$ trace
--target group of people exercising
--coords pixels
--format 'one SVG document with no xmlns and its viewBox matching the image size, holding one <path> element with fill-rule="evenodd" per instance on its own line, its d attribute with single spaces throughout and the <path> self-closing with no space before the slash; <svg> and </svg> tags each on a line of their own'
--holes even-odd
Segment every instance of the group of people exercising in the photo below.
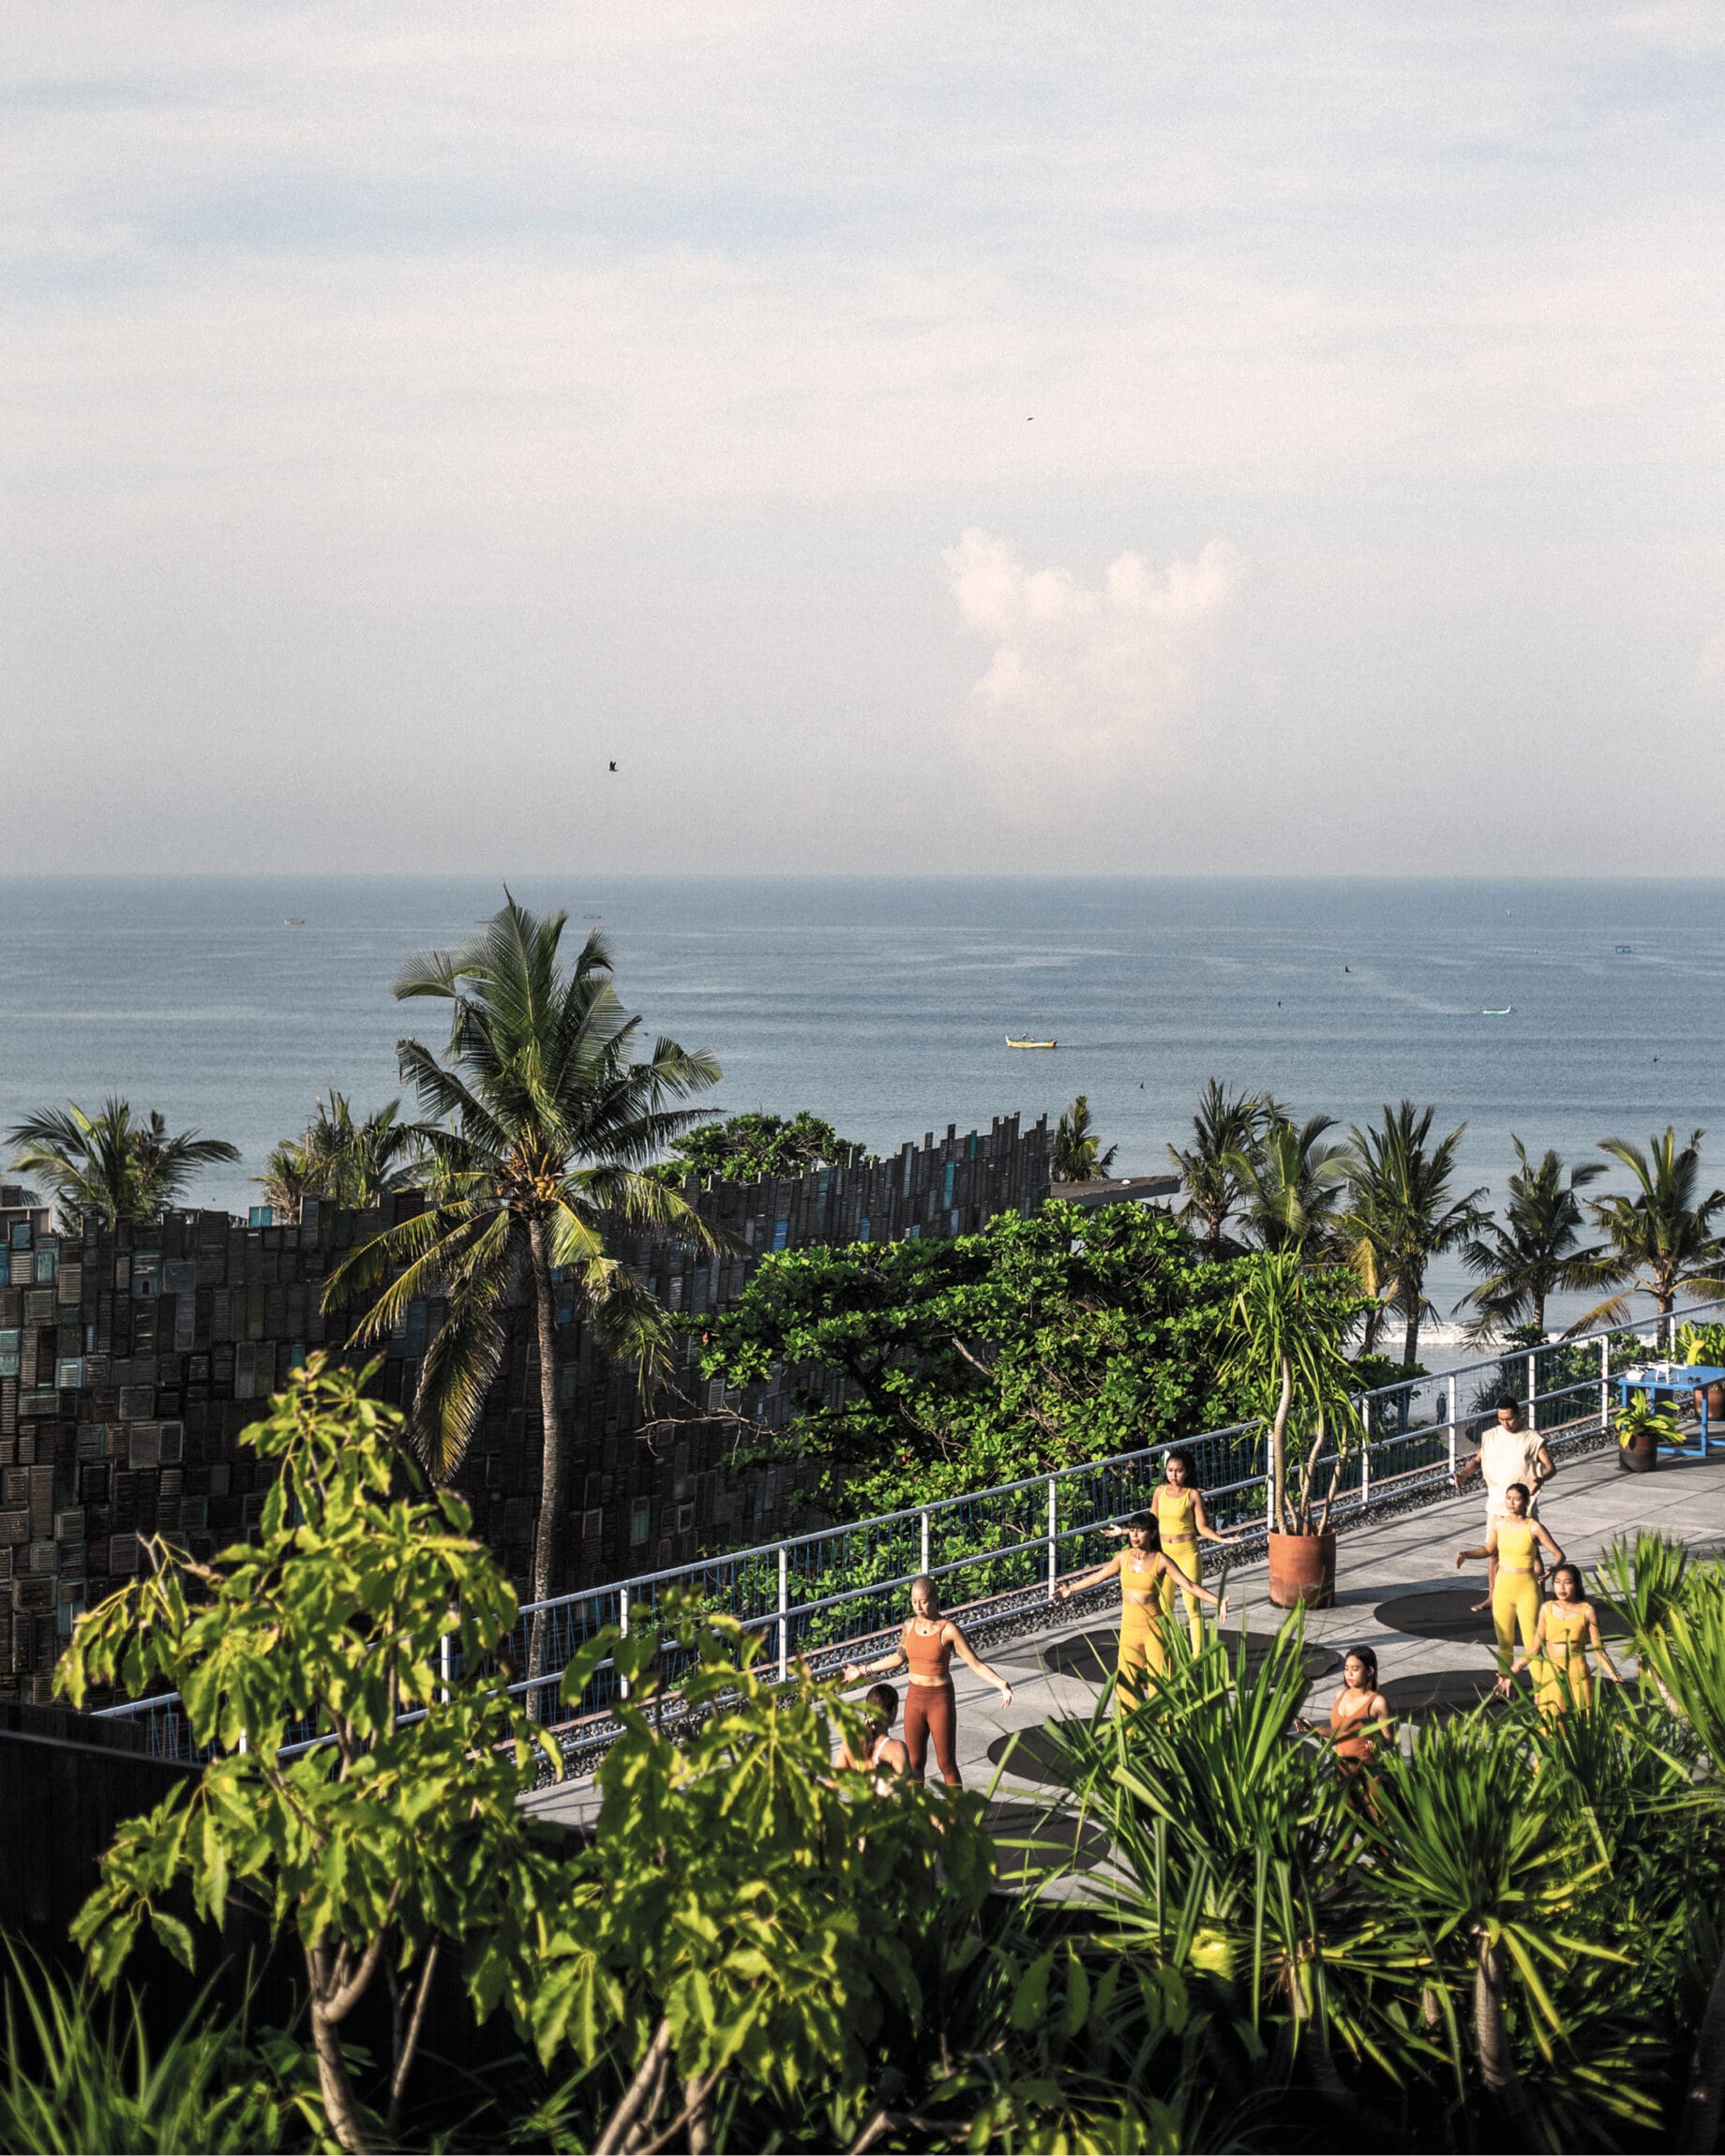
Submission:
<svg viewBox="0 0 1725 2156">
<path fill-rule="evenodd" d="M 1537 1518 L 1538 1492 L 1557 1470 L 1544 1441 L 1522 1425 L 1517 1401 L 1505 1397 L 1473 1457 L 1457 1469 L 1458 1489 L 1479 1476 L 1488 1492 L 1485 1543 L 1458 1551 L 1456 1565 L 1483 1560 L 1488 1567 L 1487 1596 L 1475 1610 L 1492 1611 L 1501 1694 L 1524 1669 L 1533 1670 L 1542 1713 L 1593 1705 L 1592 1654 L 1612 1683 L 1622 1681 L 1606 1650 L 1582 1575 Z M 1122 1594 L 1117 1684 L 1139 1698 L 1169 1667 L 1165 1631 L 1178 1595 L 1183 1601 L 1194 1651 L 1202 1641 L 1201 1603 L 1225 1618 L 1227 1597 L 1206 1589 L 1200 1578 L 1201 1544 L 1232 1542 L 1209 1524 L 1190 1456 L 1177 1449 L 1164 1457 L 1164 1475 L 1146 1510 L 1102 1531 L 1126 1544 L 1103 1564 L 1055 1585 L 1055 1599 L 1061 1602 L 1118 1577 Z M 1012 1703 L 1012 1684 L 978 1656 L 959 1625 L 941 1612 L 936 1581 L 924 1575 L 911 1584 L 911 1609 L 895 1647 L 872 1660 L 844 1666 L 846 1684 L 905 1668 L 908 1681 L 903 1739 L 892 1735 L 900 1702 L 894 1686 L 877 1681 L 865 1695 L 867 1731 L 859 1754 L 843 1745 L 840 1766 L 922 1780 L 931 1740 L 939 1772 L 948 1787 L 961 1786 L 952 1664 L 955 1655 Z M 1356 1773 L 1374 1757 L 1375 1740 L 1392 1721 L 1372 1648 L 1350 1650 L 1326 1730 L 1298 1719 L 1294 1729 L 1327 1739 L 1342 1774 Z M 1551 1599 L 1541 1599 L 1549 1572 Z"/>
</svg>

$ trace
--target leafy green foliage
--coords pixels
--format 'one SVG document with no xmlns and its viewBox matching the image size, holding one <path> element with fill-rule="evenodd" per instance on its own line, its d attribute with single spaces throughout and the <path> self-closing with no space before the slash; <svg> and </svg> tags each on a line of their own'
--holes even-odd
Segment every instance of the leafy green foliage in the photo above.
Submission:
<svg viewBox="0 0 1725 2156">
<path fill-rule="evenodd" d="M 283 2148 L 318 2131 L 322 2121 L 309 2062 L 294 2043 L 277 2034 L 249 2040 L 243 2024 L 209 2012 L 204 1992 L 193 1999 L 183 2024 L 159 2044 L 152 2043 L 141 2000 L 134 1994 L 124 2010 L 14 1951 L 4 1990 L 5 2060 L 0 2088 L 0 2156 L 143 2156 L 198 2149 L 215 2155 Z"/>
<path fill-rule="evenodd" d="M 390 1101 L 368 1116 L 356 1119 L 347 1098 L 332 1087 L 327 1101 L 320 1097 L 311 1120 L 299 1138 L 281 1141 L 272 1151 L 260 1182 L 269 1202 L 284 1220 L 297 1220 L 305 1199 L 312 1198 L 357 1210 L 376 1206 L 385 1195 L 419 1187 L 426 1175 L 424 1147 L 416 1133 L 399 1119 L 400 1100 Z"/>
<path fill-rule="evenodd" d="M 691 1129 L 671 1141 L 672 1160 L 658 1164 L 651 1172 L 670 1187 L 677 1189 L 691 1171 L 701 1178 L 721 1177 L 740 1182 L 800 1176 L 821 1165 L 841 1161 L 862 1148 L 838 1136 L 832 1125 L 804 1110 L 788 1119 L 765 1112 L 749 1112 Z"/>
<path fill-rule="evenodd" d="M 1431 1132 L 1435 1111 L 1404 1098 L 1396 1106 L 1385 1105 L 1382 1123 L 1349 1132 L 1354 1155 L 1352 1202 L 1342 1232 L 1356 1270 L 1370 1292 L 1403 1321 L 1403 1364 L 1417 1361 L 1420 1323 L 1432 1311 L 1423 1288 L 1431 1259 L 1466 1243 L 1488 1225 L 1479 1203 L 1486 1190 L 1456 1191 L 1455 1179 L 1462 1124 L 1433 1143 Z"/>
<path fill-rule="evenodd" d="M 81 1619 L 55 1682 L 76 1705 L 91 1684 L 118 1684 L 136 1696 L 159 1678 L 178 1691 L 197 1743 L 213 1750 L 199 1780 L 122 1827 L 73 1932 L 98 1984 L 112 1985 L 144 1924 L 191 1969 L 196 1943 L 171 1903 L 177 1885 L 189 1884 L 195 1918 L 219 1924 L 230 1894 L 246 1894 L 296 1937 L 306 1963 L 315 2046 L 332 2126 L 345 2148 L 359 2145 L 359 2109 L 337 2034 L 384 1960 L 428 1982 L 432 1953 L 445 1944 L 463 1954 L 471 1993 L 482 2012 L 505 1998 L 524 2020 L 532 1982 L 524 1954 L 541 1908 L 560 1898 L 555 1855 L 529 1826 L 515 1801 L 533 1782 L 540 1751 L 556 1748 L 492 1683 L 444 1674 L 439 1643 L 453 1636 L 465 1669 L 479 1670 L 513 1627 L 517 1597 L 488 1551 L 472 1539 L 467 1508 L 448 1491 L 418 1493 L 398 1413 L 364 1397 L 369 1372 L 326 1369 L 314 1357 L 248 1440 L 276 1469 L 258 1538 L 198 1565 L 157 1539 L 149 1548 L 155 1569 Z M 279 1747 L 305 1733 L 329 1740 L 284 1759 Z"/>
<path fill-rule="evenodd" d="M 1031 1220 L 1001 1215 L 978 1234 L 947 1241 L 851 1246 L 781 1253 L 763 1260 L 734 1310 L 703 1321 L 702 1373 L 747 1391 L 786 1363 L 799 1370 L 798 1420 L 788 1432 L 760 1431 L 760 1446 L 807 1460 L 818 1489 L 850 1510 L 877 1510 L 1122 1452 L 1227 1420 L 1235 1400 L 1220 1384 L 1218 1340 L 1237 1277 L 1229 1265 L 1198 1261 L 1189 1236 L 1164 1216 L 1128 1205 L 1090 1213 L 1052 1202 Z M 1314 1299 L 1352 1297 L 1346 1283 L 1313 1287 Z"/>
<path fill-rule="evenodd" d="M 1713 1223 L 1725 1206 L 1725 1190 L 1702 1193 L 1700 1145 L 1705 1132 L 1698 1128 L 1681 1147 L 1671 1126 L 1650 1137 L 1646 1149 L 1620 1137 L 1602 1142 L 1600 1149 L 1630 1173 L 1632 1190 L 1588 1202 L 1595 1220 L 1609 1239 L 1606 1252 L 1578 1268 L 1587 1283 L 1647 1295 L 1661 1314 L 1670 1312 L 1683 1289 L 1708 1298 L 1725 1297 L 1725 1250 Z M 1624 1323 L 1628 1313 L 1628 1293 L 1609 1296 L 1581 1321 L 1582 1325 Z"/>
</svg>

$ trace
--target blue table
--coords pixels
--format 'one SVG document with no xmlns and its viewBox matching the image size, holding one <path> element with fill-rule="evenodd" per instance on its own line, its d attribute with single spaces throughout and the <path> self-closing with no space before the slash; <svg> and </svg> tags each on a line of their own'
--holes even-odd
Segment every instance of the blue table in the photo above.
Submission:
<svg viewBox="0 0 1725 2156">
<path fill-rule="evenodd" d="M 1700 1390 L 1700 1454 L 1705 1459 L 1709 1445 L 1709 1421 L 1706 1403 L 1706 1389 L 1713 1385 L 1725 1384 L 1725 1370 L 1710 1366 L 1659 1363 L 1619 1374 L 1620 1403 L 1627 1408 L 1631 1390 L 1641 1390 L 1646 1395 L 1649 1404 L 1656 1407 L 1661 1398 L 1686 1398 Z M 1661 1448 L 1687 1451 L 1687 1445 Z"/>
</svg>

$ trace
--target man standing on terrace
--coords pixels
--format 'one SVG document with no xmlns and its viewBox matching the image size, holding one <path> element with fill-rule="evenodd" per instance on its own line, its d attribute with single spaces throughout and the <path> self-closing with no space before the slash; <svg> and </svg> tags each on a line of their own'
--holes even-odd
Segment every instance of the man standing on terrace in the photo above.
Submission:
<svg viewBox="0 0 1725 2156">
<path fill-rule="evenodd" d="M 1485 1429 L 1476 1453 L 1457 1468 L 1455 1480 L 1458 1490 L 1477 1475 L 1483 1475 L 1487 1492 L 1487 1536 L 1495 1521 L 1508 1514 L 1504 1496 L 1512 1484 L 1523 1484 L 1529 1492 L 1526 1518 L 1536 1519 L 1539 1490 L 1557 1471 L 1544 1438 L 1522 1423 L 1518 1401 L 1506 1394 L 1495 1402 L 1495 1422 Z M 1488 1558 L 1487 1597 L 1474 1606 L 1476 1611 L 1490 1609 L 1497 1570 L 1495 1556 Z"/>
</svg>

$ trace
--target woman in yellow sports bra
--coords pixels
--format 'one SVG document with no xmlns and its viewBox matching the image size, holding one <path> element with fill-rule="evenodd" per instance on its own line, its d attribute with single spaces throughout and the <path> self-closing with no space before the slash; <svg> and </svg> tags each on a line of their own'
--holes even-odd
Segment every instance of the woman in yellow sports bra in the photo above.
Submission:
<svg viewBox="0 0 1725 2156">
<path fill-rule="evenodd" d="M 1541 1547 L 1555 1565 L 1564 1562 L 1563 1552 L 1541 1523 L 1527 1518 L 1530 1491 L 1525 1484 L 1513 1483 L 1505 1490 L 1505 1513 L 1492 1523 L 1484 1546 L 1461 1550 L 1455 1559 L 1458 1570 L 1466 1562 L 1494 1557 L 1497 1565 L 1491 1606 L 1500 1673 L 1509 1675 L 1516 1632 L 1519 1628 L 1524 1650 L 1531 1651 L 1540 1608 Z"/>
<path fill-rule="evenodd" d="M 1515 1661 L 1509 1676 L 1527 1667 L 1535 1672 L 1540 1713 L 1550 1715 L 1560 1714 L 1575 1704 L 1590 1710 L 1595 1700 L 1589 1651 L 1596 1654 L 1609 1681 L 1619 1684 L 1623 1681 L 1601 1639 L 1597 1612 L 1586 1596 L 1582 1574 L 1578 1566 L 1564 1562 L 1555 1567 L 1552 1578 L 1552 1598 L 1543 1605 L 1528 1652 Z M 1508 1691 L 1508 1676 L 1499 1679 L 1499 1691 Z"/>
<path fill-rule="evenodd" d="M 1202 1641 L 1202 1626 L 1194 1587 L 1201 1578 L 1200 1542 L 1206 1540 L 1224 1547 L 1233 1539 L 1218 1534 L 1208 1521 L 1192 1459 L 1184 1450 L 1172 1450 L 1163 1459 L 1164 1478 L 1152 1494 L 1149 1509 L 1158 1522 L 1160 1547 L 1174 1569 L 1162 1577 L 1158 1590 L 1163 1615 L 1172 1615 L 1177 1589 L 1183 1595 L 1194 1652 Z M 1112 1526 L 1103 1532 L 1118 1535 L 1125 1531 Z"/>
<path fill-rule="evenodd" d="M 1168 1664 L 1161 1626 L 1176 1583 L 1225 1616 L 1225 1596 L 1217 1596 L 1195 1582 L 1190 1584 L 1160 1548 L 1158 1522 L 1150 1513 L 1139 1513 L 1125 1524 L 1129 1546 L 1101 1566 L 1056 1585 L 1055 1599 L 1060 1602 L 1118 1574 L 1121 1581 L 1122 1604 L 1118 1669 L 1120 1686 L 1143 1693 L 1146 1675 L 1164 1675 Z M 1164 1586 L 1170 1599 L 1166 1606 L 1162 1602 Z"/>
</svg>

